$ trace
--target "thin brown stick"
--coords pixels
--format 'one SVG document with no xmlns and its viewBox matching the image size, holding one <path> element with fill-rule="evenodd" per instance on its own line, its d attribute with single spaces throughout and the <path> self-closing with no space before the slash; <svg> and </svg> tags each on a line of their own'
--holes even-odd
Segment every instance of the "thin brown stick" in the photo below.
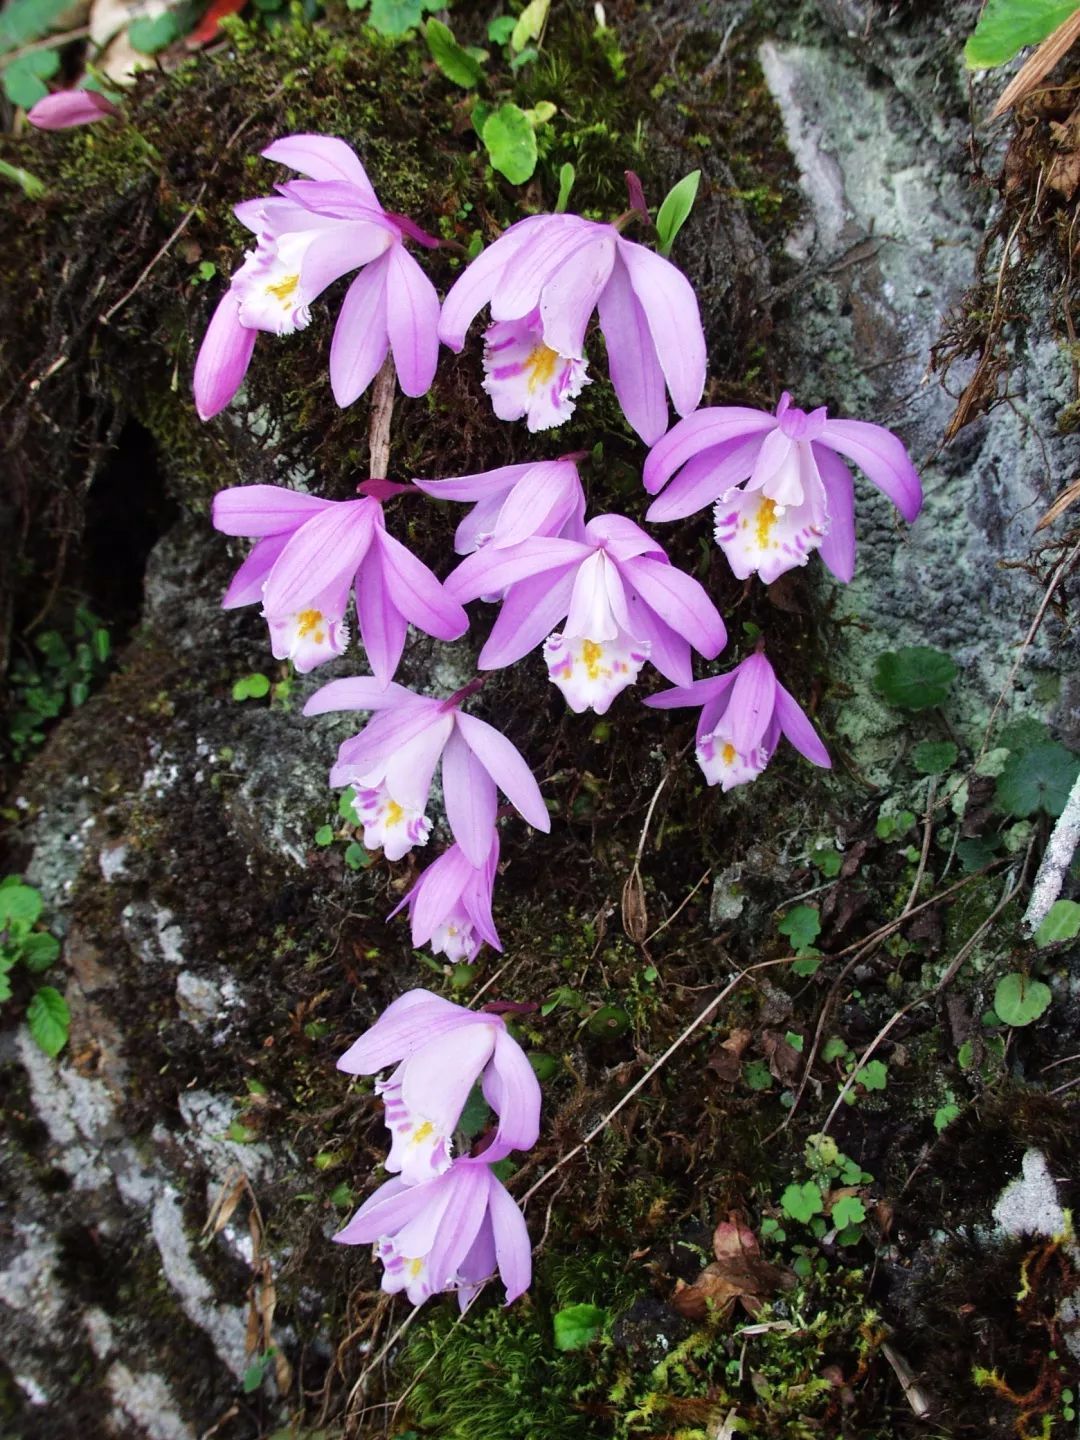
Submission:
<svg viewBox="0 0 1080 1440">
<path fill-rule="evenodd" d="M 902 913 L 901 919 L 908 914 L 917 896 L 926 871 L 932 832 L 937 784 L 937 777 L 933 777 L 928 792 L 921 854 L 915 879 Z"/>
<path fill-rule="evenodd" d="M 712 873 L 711 866 L 700 878 L 671 915 L 666 919 L 650 934 L 646 938 L 643 944 L 648 944 L 674 921 L 709 877 Z"/>
<path fill-rule="evenodd" d="M 388 354 L 374 381 L 372 395 L 369 428 L 369 477 L 376 479 L 387 478 L 390 453 L 390 434 L 396 386 L 396 373 L 392 356 Z"/>
<path fill-rule="evenodd" d="M 990 120 L 998 118 L 1036 89 L 1042 80 L 1066 54 L 1080 36 L 1080 9 L 1061 23 L 1036 49 L 1006 87 L 991 114 Z"/>
<path fill-rule="evenodd" d="M 88 38 L 90 34 L 90 27 L 86 25 L 64 32 L 53 34 L 26 44 L 4 56 L 5 67 L 12 62 L 26 55 L 44 50 L 56 48 L 76 40 Z"/>
</svg>

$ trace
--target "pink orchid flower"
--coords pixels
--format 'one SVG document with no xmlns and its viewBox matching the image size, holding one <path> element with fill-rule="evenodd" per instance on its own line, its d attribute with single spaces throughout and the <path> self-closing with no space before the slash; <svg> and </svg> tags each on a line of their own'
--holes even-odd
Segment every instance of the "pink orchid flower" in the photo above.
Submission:
<svg viewBox="0 0 1080 1440">
<path fill-rule="evenodd" d="M 487 544 L 502 549 L 537 535 L 567 536 L 579 540 L 584 534 L 585 499 L 574 456 L 556 460 L 513 465 L 462 477 L 433 480 L 414 480 L 414 484 L 435 499 L 476 502 L 470 514 L 459 524 L 455 537 L 455 551 L 464 556 Z"/>
<path fill-rule="evenodd" d="M 525 1221 L 519 1208 L 483 1159 L 459 1159 L 443 1174 L 413 1187 L 396 1178 L 386 1182 L 363 1204 L 335 1240 L 343 1244 L 373 1244 L 384 1267 L 382 1289 L 389 1294 L 404 1290 L 411 1304 L 418 1305 L 437 1292 L 457 1290 L 462 1310 L 473 1293 L 497 1270 L 505 1286 L 507 1305 L 523 1293 L 531 1282 L 531 1246 Z"/>
<path fill-rule="evenodd" d="M 468 617 L 428 568 L 386 530 L 382 499 L 405 488 L 386 481 L 369 481 L 360 486 L 364 498 L 332 502 L 276 486 L 258 485 L 228 488 L 213 497 L 212 524 L 225 534 L 258 538 L 255 547 L 235 575 L 221 603 L 226 609 L 262 602 L 275 659 L 290 659 L 302 674 L 344 652 L 349 638 L 344 616 L 354 584 L 361 638 L 378 684 L 389 685 L 402 655 L 408 623 L 443 641 L 458 638 L 468 628 Z"/>
<path fill-rule="evenodd" d="M 60 130 L 94 122 L 109 116 L 118 117 L 121 113 L 120 109 L 104 95 L 93 89 L 68 89 L 52 93 L 37 101 L 27 112 L 27 121 L 36 128 L 49 131 Z"/>
<path fill-rule="evenodd" d="M 492 895 L 499 854 L 498 833 L 493 830 L 488 854 L 482 866 L 474 866 L 458 844 L 454 844 L 423 871 L 416 883 L 387 919 L 392 918 L 407 906 L 410 919 L 412 944 L 416 947 L 429 943 L 434 954 L 445 954 L 450 962 L 473 961 L 485 941 L 499 952 L 502 948 L 492 915 Z"/>
<path fill-rule="evenodd" d="M 345 295 L 331 344 L 330 375 L 335 400 L 344 407 L 363 394 L 391 349 L 402 391 L 419 397 L 429 390 L 437 366 L 439 301 L 433 285 L 403 246 L 406 238 L 428 246 L 438 244 L 406 218 L 384 211 L 357 156 L 344 141 L 330 136 L 298 134 L 273 142 L 261 155 L 312 178 L 280 185 L 278 195 L 250 200 L 235 207 L 235 214 L 258 238 L 213 314 L 197 357 L 193 386 L 199 417 L 208 421 L 231 401 L 246 373 L 258 331 L 288 335 L 310 323 L 310 304 L 341 275 L 361 269 Z"/>
<path fill-rule="evenodd" d="M 764 655 L 756 652 L 727 673 L 656 694 L 643 701 L 646 705 L 662 709 L 702 706 L 697 731 L 696 757 L 709 786 L 719 783 L 724 792 L 755 779 L 767 767 L 782 733 L 808 761 L 828 769 L 832 761 L 811 723 L 792 695 L 777 680 L 772 666 Z"/>
<path fill-rule="evenodd" d="M 337 1068 L 352 1075 L 373 1075 L 392 1065 L 396 1067 L 388 1080 L 377 1082 L 376 1091 L 383 1097 L 393 1145 L 385 1167 L 411 1184 L 428 1179 L 450 1167 L 453 1136 L 470 1093 L 479 1079 L 485 1098 L 498 1117 L 498 1129 L 483 1154 L 486 1161 L 502 1160 L 514 1150 L 527 1150 L 537 1142 L 542 1094 L 531 1064 L 498 1015 L 466 1009 L 419 988 L 399 996 L 339 1060 Z"/>
<path fill-rule="evenodd" d="M 530 216 L 512 226 L 474 260 L 454 284 L 444 302 L 438 335 L 452 350 L 461 351 L 469 325 L 484 306 L 490 304 L 493 323 L 486 332 L 485 383 L 501 419 L 526 414 L 530 430 L 564 422 L 571 412 L 585 375 L 584 342 L 586 328 L 595 307 L 606 342 L 611 380 L 627 420 L 648 445 L 659 439 L 669 424 L 665 385 L 679 415 L 689 415 L 701 400 L 706 370 L 706 350 L 697 301 L 689 281 L 672 263 L 650 250 L 623 238 L 615 227 L 568 214 Z"/>
<path fill-rule="evenodd" d="M 716 501 L 716 538 L 738 579 L 757 572 L 766 584 L 793 567 L 805 565 L 815 549 L 832 573 L 844 583 L 852 578 L 855 560 L 854 491 L 852 476 L 843 456 L 855 463 L 911 524 L 923 504 L 921 482 L 902 442 L 891 431 L 871 423 L 829 418 L 823 407 L 808 414 L 792 406 L 790 393 L 784 391 L 775 414 L 744 407 L 705 408 L 677 423 L 653 448 L 644 467 L 645 488 L 651 495 L 668 487 L 650 507 L 645 518 L 655 522 L 681 519 Z"/>
<path fill-rule="evenodd" d="M 630 520 L 617 514 L 590 519 L 580 539 L 537 536 L 503 548 L 488 545 L 466 558 L 446 580 L 447 592 L 464 603 L 478 596 L 506 591 L 500 613 L 477 662 L 482 670 L 510 665 L 542 642 L 550 676 L 576 714 L 590 708 L 603 715 L 617 694 L 634 682 L 647 659 L 674 683 L 688 684 L 692 677 L 690 647 L 713 659 L 727 641 L 723 621 L 699 583 L 671 564 L 662 548 Z M 562 633 L 550 633 L 564 617 Z"/>
<path fill-rule="evenodd" d="M 489 859 L 497 809 L 497 790 L 501 790 L 518 813 L 535 828 L 548 833 L 551 821 L 535 778 L 515 746 L 491 725 L 459 709 L 463 701 L 475 688 L 472 684 L 445 701 L 423 696 L 394 683 L 384 687 L 368 676 L 332 681 L 313 694 L 303 709 L 306 716 L 341 710 L 379 711 L 360 733 L 343 742 L 329 777 L 331 786 L 356 788 L 356 807 L 364 824 L 364 845 L 370 849 L 382 848 L 390 861 L 402 858 L 413 846 L 425 844 L 432 827 L 424 812 L 435 770 L 441 759 L 444 805 L 452 834 L 471 864 L 479 868 Z"/>
</svg>

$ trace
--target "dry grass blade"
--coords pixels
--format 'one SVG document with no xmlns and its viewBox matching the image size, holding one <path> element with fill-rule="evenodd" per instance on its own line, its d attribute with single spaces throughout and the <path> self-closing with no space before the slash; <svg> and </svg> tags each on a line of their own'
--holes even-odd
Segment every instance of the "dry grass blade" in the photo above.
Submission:
<svg viewBox="0 0 1080 1440">
<path fill-rule="evenodd" d="M 991 119 L 998 118 L 1037 88 L 1043 79 L 1065 55 L 1080 36 L 1080 9 L 1067 19 L 1035 50 L 1003 92 L 992 113 Z"/>
<path fill-rule="evenodd" d="M 881 1347 L 883 1355 L 892 1368 L 900 1384 L 906 1398 L 913 1412 L 918 1418 L 923 1419 L 929 1414 L 932 1407 L 926 1393 L 920 1385 L 906 1360 L 886 1340 Z"/>
<path fill-rule="evenodd" d="M 1050 507 L 1039 521 L 1035 528 L 1036 533 L 1054 523 L 1080 496 L 1080 476 L 1065 488 L 1056 498 Z"/>
</svg>

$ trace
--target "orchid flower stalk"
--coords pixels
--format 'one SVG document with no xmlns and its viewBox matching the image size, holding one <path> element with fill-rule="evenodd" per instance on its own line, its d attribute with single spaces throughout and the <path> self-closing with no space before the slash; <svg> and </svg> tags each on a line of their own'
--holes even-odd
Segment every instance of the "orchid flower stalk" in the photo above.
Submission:
<svg viewBox="0 0 1080 1440">
<path fill-rule="evenodd" d="M 550 676 L 576 713 L 590 708 L 603 715 L 617 694 L 634 682 L 647 659 L 677 685 L 691 682 L 691 648 L 712 659 L 727 641 L 723 621 L 700 584 L 670 563 L 663 549 L 632 521 L 617 514 L 590 519 L 579 540 L 540 535 L 502 548 L 488 545 L 466 558 L 446 580 L 447 592 L 462 602 L 505 590 L 501 611 L 477 662 L 482 670 L 510 665 L 542 642 Z M 554 629 L 565 618 L 561 633 Z"/>
<path fill-rule="evenodd" d="M 438 244 L 405 217 L 384 210 L 357 155 L 341 138 L 299 133 L 274 142 L 261 154 L 310 178 L 278 185 L 278 195 L 255 198 L 235 206 L 237 217 L 256 237 L 256 249 L 250 250 L 213 315 L 196 360 L 193 387 L 199 416 L 208 421 L 230 402 L 246 374 L 258 331 L 285 336 L 308 326 L 312 302 L 334 281 L 353 270 L 361 271 L 345 294 L 331 344 L 330 377 L 336 403 L 346 407 L 365 391 L 391 350 L 401 388 L 408 396 L 423 396 L 431 386 L 437 364 L 439 301 L 431 282 L 405 248 L 406 238 L 430 247 Z"/>
<path fill-rule="evenodd" d="M 782 733 L 810 763 L 831 769 L 831 759 L 807 716 L 790 693 L 777 680 L 772 666 L 764 654 L 755 653 L 725 674 L 698 681 L 650 696 L 643 703 L 654 708 L 702 707 L 697 728 L 696 759 L 709 785 L 720 784 L 723 792 L 754 780 L 767 767 Z"/>
<path fill-rule="evenodd" d="M 397 1179 L 388 1180 L 365 1202 L 335 1239 L 341 1244 L 374 1244 L 385 1269 L 381 1288 L 388 1293 L 404 1292 L 415 1306 L 439 1291 L 457 1291 L 462 1310 L 478 1287 L 497 1270 L 505 1287 L 507 1305 L 524 1292 L 531 1281 L 531 1249 L 527 1227 L 522 1213 L 484 1159 L 458 1159 L 447 1172 L 412 1187 Z"/>
<path fill-rule="evenodd" d="M 920 479 L 900 439 L 884 427 L 860 421 L 829 418 L 823 407 L 808 414 L 792 405 L 790 393 L 784 391 L 775 414 L 744 407 L 705 408 L 677 423 L 652 449 L 644 467 L 645 488 L 651 495 L 663 491 L 647 510 L 647 520 L 672 522 L 715 502 L 715 537 L 738 579 L 756 572 L 768 584 L 791 568 L 806 564 L 812 552 L 819 549 L 824 563 L 841 582 L 850 581 L 855 564 L 854 487 L 847 460 L 858 466 L 911 524 L 923 504 Z"/>
<path fill-rule="evenodd" d="M 475 866 L 458 844 L 454 844 L 423 871 L 416 883 L 387 918 L 392 918 L 404 909 L 408 909 L 413 947 L 429 944 L 434 954 L 445 954 L 450 962 L 473 961 L 485 942 L 500 952 L 502 947 L 492 916 L 492 895 L 499 854 L 498 832 L 493 830 L 488 853 L 482 865 Z"/>
<path fill-rule="evenodd" d="M 362 484 L 363 498 L 346 501 L 328 501 L 271 485 L 238 486 L 217 493 L 213 503 L 213 523 L 222 533 L 256 538 L 257 544 L 235 575 L 222 601 L 224 609 L 262 602 L 275 658 L 292 660 L 299 672 L 307 672 L 344 651 L 349 637 L 344 615 L 354 587 L 361 638 L 378 684 L 388 686 L 401 659 L 408 623 L 439 639 L 453 640 L 465 632 L 469 623 L 462 606 L 450 598 L 432 572 L 386 530 L 382 499 L 405 488 L 380 479 Z"/>
<path fill-rule="evenodd" d="M 425 844 L 432 828 L 425 812 L 435 769 L 440 763 L 446 816 L 454 838 L 471 864 L 479 869 L 489 862 L 499 789 L 528 824 L 546 833 L 551 821 L 535 778 L 515 746 L 492 726 L 460 708 L 472 685 L 446 700 L 421 696 L 397 683 L 384 686 L 368 676 L 331 681 L 307 700 L 305 716 L 340 710 L 368 710 L 377 712 L 361 732 L 341 744 L 329 781 L 333 787 L 354 786 L 356 793 L 355 805 L 364 825 L 364 845 L 370 849 L 382 848 L 388 860 L 400 859 L 415 845 Z"/>
<path fill-rule="evenodd" d="M 537 535 L 552 535 L 580 539 L 584 532 L 585 497 L 573 455 L 553 461 L 532 462 L 454 478 L 430 480 L 415 479 L 413 483 L 435 499 L 475 502 L 469 515 L 459 523 L 455 537 L 455 551 L 465 556 L 487 544 L 502 549 Z"/>
<path fill-rule="evenodd" d="M 509 1034 L 502 1016 L 466 1009 L 421 988 L 399 996 L 338 1061 L 338 1069 L 353 1075 L 374 1075 L 390 1066 L 396 1066 L 389 1078 L 375 1085 L 384 1102 L 393 1145 L 385 1167 L 410 1184 L 426 1180 L 450 1167 L 453 1136 L 470 1093 L 479 1079 L 485 1098 L 498 1117 L 498 1128 L 484 1152 L 485 1161 L 496 1161 L 537 1143 L 542 1094 L 534 1072 L 521 1047 Z"/>
<path fill-rule="evenodd" d="M 585 382 L 584 335 L 594 308 L 605 338 L 611 381 L 628 422 L 648 445 L 658 440 L 668 426 L 667 390 L 679 415 L 690 415 L 701 400 L 706 372 L 706 349 L 696 297 L 688 280 L 670 261 L 624 238 L 614 226 L 589 221 L 573 214 L 544 214 L 518 221 L 476 258 L 454 284 L 444 302 L 438 334 L 444 343 L 459 353 L 471 323 L 486 304 L 494 321 L 486 331 L 485 384 L 501 419 L 525 415 L 532 431 L 562 423 L 573 412 L 573 400 Z"/>
</svg>

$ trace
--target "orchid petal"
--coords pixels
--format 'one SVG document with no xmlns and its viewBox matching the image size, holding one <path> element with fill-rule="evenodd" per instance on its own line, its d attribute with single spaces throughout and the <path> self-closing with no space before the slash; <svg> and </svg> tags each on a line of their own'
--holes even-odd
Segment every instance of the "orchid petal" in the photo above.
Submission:
<svg viewBox="0 0 1080 1440">
<path fill-rule="evenodd" d="M 426 1041 L 403 1068 L 401 1074 L 401 1095 L 406 1106 L 433 1123 L 441 1133 L 448 1135 L 455 1129 L 469 1094 L 493 1052 L 496 1034 L 496 1026 L 481 1023 L 464 1025 Z"/>
<path fill-rule="evenodd" d="M 822 560 L 837 579 L 844 583 L 849 583 L 853 576 L 856 553 L 854 514 L 854 487 L 851 472 L 846 464 L 832 449 L 813 443 L 812 448 L 826 494 L 827 529 L 819 547 Z"/>
<path fill-rule="evenodd" d="M 921 509 L 923 498 L 921 481 L 906 449 L 898 437 L 886 428 L 862 421 L 831 419 L 825 422 L 815 444 L 828 447 L 850 458 L 898 509 L 908 523 L 914 522 Z"/>
<path fill-rule="evenodd" d="M 568 612 L 578 567 L 571 565 L 514 584 L 506 593 L 497 619 L 478 659 L 478 668 L 486 670 L 502 668 L 520 659 L 542 643 Z"/>
<path fill-rule="evenodd" d="M 220 532 L 233 536 L 256 537 L 290 534 L 315 515 L 334 507 L 335 502 L 274 485 L 234 486 L 216 493 L 212 503 L 212 524 Z"/>
<path fill-rule="evenodd" d="M 384 530 L 379 531 L 376 543 L 381 552 L 386 585 L 395 605 L 409 622 L 427 634 L 446 642 L 458 638 L 468 629 L 468 618 L 462 606 L 448 595 L 443 585 L 428 568 L 409 550 Z"/>
<path fill-rule="evenodd" d="M 340 1244 L 370 1244 L 387 1235 L 392 1234 L 432 1205 L 429 1184 L 407 1185 L 395 1178 L 383 1183 L 357 1211 L 344 1228 L 332 1237 Z"/>
<path fill-rule="evenodd" d="M 664 491 L 650 505 L 645 518 L 652 522 L 668 522 L 687 517 L 721 497 L 730 489 L 748 478 L 762 443 L 760 435 L 748 439 L 736 437 L 703 451 L 688 461 Z"/>
<path fill-rule="evenodd" d="M 460 734 L 507 799 L 530 825 L 546 834 L 550 829 L 550 818 L 537 783 L 530 768 L 515 746 L 504 735 L 476 717 L 458 711 L 457 723 Z"/>
<path fill-rule="evenodd" d="M 528 216 L 509 228 L 468 265 L 452 286 L 443 303 L 438 330 L 439 339 L 456 353 L 462 349 L 468 329 L 478 313 L 488 303 L 506 268 L 550 217 L 546 215 Z"/>
<path fill-rule="evenodd" d="M 659 709 L 667 709 L 699 706 L 719 699 L 725 694 L 734 682 L 736 671 L 696 681 L 684 686 L 678 686 L 645 698 L 643 702 L 646 706 Z"/>
<path fill-rule="evenodd" d="M 462 1025 L 463 1008 L 430 992 L 422 989 L 415 989 L 398 997 L 337 1061 L 337 1068 L 347 1074 L 372 1075 L 406 1058 L 432 1038 Z"/>
<path fill-rule="evenodd" d="M 309 716 L 338 711 L 378 711 L 402 706 L 411 702 L 425 703 L 425 699 L 407 688 L 395 683 L 383 687 L 373 677 L 348 677 L 328 682 L 310 696 L 304 706 L 303 715 Z"/>
<path fill-rule="evenodd" d="M 414 479 L 413 484 L 434 498 L 458 501 L 482 501 L 490 497 L 503 497 L 522 479 L 537 466 L 537 461 L 502 467 L 485 472 L 433 480 Z"/>
<path fill-rule="evenodd" d="M 354 576 L 371 543 L 373 526 L 370 507 L 378 502 L 366 500 L 340 502 L 312 517 L 293 534 L 268 577 L 263 608 L 268 615 L 284 615 L 309 608 L 336 610 L 339 616 L 343 613 Z M 330 603 L 321 606 L 315 602 L 328 597 Z"/>
<path fill-rule="evenodd" d="M 585 331 L 591 315 L 611 273 L 615 257 L 615 232 L 607 227 L 596 227 L 596 233 L 570 255 L 548 278 L 540 294 L 539 306 L 545 344 L 561 356 L 582 360 Z"/>
<path fill-rule="evenodd" d="M 638 244 L 619 238 L 619 252 L 628 273 L 630 284 L 646 318 L 658 360 L 676 411 L 683 417 L 695 410 L 702 396 L 706 373 L 706 347 L 696 295 L 687 277 L 668 260 Z"/>
<path fill-rule="evenodd" d="M 633 587 L 627 583 L 626 590 L 630 620 L 630 630 L 636 639 L 649 645 L 648 659 L 657 671 L 675 685 L 689 685 L 692 679 L 691 649 L 688 640 L 668 625 Z"/>
<path fill-rule="evenodd" d="M 406 638 L 407 622 L 395 603 L 385 576 L 379 544 L 375 542 L 367 551 L 356 578 L 356 605 L 361 639 L 373 674 L 379 683 L 388 684 L 393 677 L 401 658 Z"/>
<path fill-rule="evenodd" d="M 349 145 L 343 139 L 317 134 L 302 133 L 288 136 L 273 142 L 261 152 L 264 158 L 284 165 L 316 180 L 343 180 L 362 191 L 373 208 L 381 210 L 376 194 L 359 159 Z"/>
<path fill-rule="evenodd" d="M 431 1248 L 429 1259 L 433 1288 L 445 1289 L 454 1283 L 461 1265 L 471 1249 L 487 1213 L 490 1175 L 486 1167 L 466 1162 L 456 1167 L 450 1187 L 450 1199 L 441 1217 L 436 1238 Z"/>
<path fill-rule="evenodd" d="M 240 322 L 237 294 L 230 288 L 217 305 L 203 338 L 196 361 L 193 378 L 193 395 L 200 419 L 207 421 L 224 409 L 239 389 L 250 363 L 258 331 L 244 326 Z"/>
<path fill-rule="evenodd" d="M 597 551 L 578 568 L 574 583 L 565 630 L 567 635 L 599 642 L 615 640 L 619 629 L 608 598 L 607 568 L 611 563 L 602 551 Z"/>
<path fill-rule="evenodd" d="M 776 427 L 776 417 L 766 412 L 746 407 L 708 407 L 679 421 L 655 445 L 646 459 L 643 474 L 645 489 L 655 495 L 680 467 L 704 450 L 731 440 L 766 433 Z"/>
<path fill-rule="evenodd" d="M 629 424 L 646 444 L 654 444 L 666 431 L 669 416 L 664 377 L 657 357 L 645 314 L 633 291 L 624 263 L 617 253 L 608 283 L 599 296 L 598 307 L 600 327 L 605 338 L 610 378 L 620 405 Z"/>
<path fill-rule="evenodd" d="M 387 259 L 383 257 L 366 267 L 349 286 L 340 310 L 332 339 L 330 357 L 330 379 L 335 400 L 342 409 L 354 402 L 366 389 L 383 364 L 389 347 L 387 327 Z"/>
<path fill-rule="evenodd" d="M 775 674 L 769 661 L 761 654 L 753 654 L 737 667 L 735 681 L 728 706 L 725 713 L 726 729 L 731 742 L 740 754 L 747 755 L 758 747 L 773 716 L 776 692 Z"/>
<path fill-rule="evenodd" d="M 404 393 L 415 398 L 422 396 L 431 388 L 437 366 L 439 343 L 438 337 L 439 301 L 433 285 L 419 265 L 400 243 L 389 252 L 386 291 L 386 325 L 399 382 Z"/>
<path fill-rule="evenodd" d="M 262 601 L 266 578 L 277 558 L 288 542 L 288 533 L 269 537 L 259 541 L 235 573 L 221 601 L 222 609 L 231 609 Z"/>
<path fill-rule="evenodd" d="M 532 1274 L 531 1244 L 525 1219 L 518 1206 L 498 1180 L 492 1175 L 488 1202 L 499 1272 L 506 1289 L 506 1305 L 510 1304 L 530 1286 Z"/>
<path fill-rule="evenodd" d="M 99 120 L 107 116 L 119 116 L 122 111 L 105 96 L 96 90 L 84 89 L 69 89 L 48 94 L 33 104 L 27 112 L 27 121 L 37 129 L 51 131 L 70 128 Z"/>
<path fill-rule="evenodd" d="M 623 515 L 609 513 L 593 517 L 585 527 L 586 537 L 595 545 L 601 543 L 617 563 L 643 555 L 652 555 L 665 561 L 667 557 L 662 546 L 638 525 Z"/>
<path fill-rule="evenodd" d="M 521 319 L 538 307 L 541 293 L 546 283 L 569 259 L 576 251 L 590 242 L 589 225 L 573 215 L 546 216 L 546 222 L 515 255 L 515 263 L 505 268 L 490 300 L 491 316 L 496 322 Z"/>
<path fill-rule="evenodd" d="M 498 1131 L 492 1147 L 524 1151 L 531 1149 L 538 1139 L 542 1096 L 539 1084 L 531 1064 L 519 1044 L 504 1029 L 496 1032 L 492 1062 L 483 1078 L 483 1094 L 499 1118 Z M 496 1159 L 485 1151 L 485 1158 Z"/>
<path fill-rule="evenodd" d="M 784 735 L 797 750 L 813 764 L 826 768 L 831 768 L 831 760 L 827 751 L 810 720 L 791 694 L 777 681 L 775 695 L 775 712 Z"/>
<path fill-rule="evenodd" d="M 459 730 L 449 738 L 443 756 L 442 777 L 445 808 L 448 822 L 455 839 L 472 865 L 479 866 L 486 860 L 490 847 L 490 839 L 497 812 L 497 796 L 495 783 L 485 767 L 466 742 Z"/>
<path fill-rule="evenodd" d="M 679 635 L 685 637 L 694 648 L 707 659 L 713 659 L 726 644 L 727 635 L 723 620 L 700 583 L 676 567 L 647 556 L 623 561 L 621 567 L 634 588 L 663 621 Z"/>
<path fill-rule="evenodd" d="M 584 498 L 575 463 L 566 460 L 533 464 L 513 487 L 503 503 L 491 541 L 496 547 L 505 548 L 538 534 L 555 535 Z"/>
<path fill-rule="evenodd" d="M 454 735 L 454 716 L 450 713 L 436 708 L 427 725 L 419 726 L 410 735 L 404 724 L 399 727 L 398 738 L 387 762 L 384 783 L 391 798 L 406 810 L 415 810 L 422 813 L 426 806 L 435 769 Z M 395 716 L 383 717 L 392 723 Z"/>
<path fill-rule="evenodd" d="M 497 548 L 485 546 L 462 561 L 445 581 L 445 588 L 452 598 L 463 603 L 485 594 L 495 594 L 534 575 L 584 561 L 593 553 L 593 547 L 573 541 L 547 536 L 536 536 L 513 547 Z"/>
</svg>

